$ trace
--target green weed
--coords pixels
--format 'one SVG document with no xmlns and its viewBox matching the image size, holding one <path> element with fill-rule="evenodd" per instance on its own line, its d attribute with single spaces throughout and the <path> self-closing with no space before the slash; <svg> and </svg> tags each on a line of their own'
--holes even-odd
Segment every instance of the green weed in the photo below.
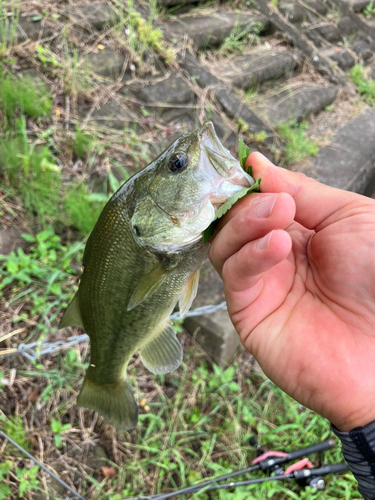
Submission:
<svg viewBox="0 0 375 500">
<path fill-rule="evenodd" d="M 20 1 L 13 1 L 8 4 L 7 0 L 0 0 L 0 57 L 7 55 L 10 51 L 14 43 L 16 36 L 19 19 L 20 9 Z"/>
<path fill-rule="evenodd" d="M 60 64 L 55 55 L 50 49 L 46 48 L 39 44 L 36 45 L 35 54 L 36 58 L 42 63 L 43 67 L 47 69 L 51 66 L 56 67 L 60 66 Z"/>
<path fill-rule="evenodd" d="M 226 57 L 231 54 L 242 53 L 245 48 L 256 39 L 263 26 L 261 23 L 252 22 L 247 26 L 242 26 L 236 25 L 229 35 L 229 36 L 225 38 L 221 46 L 217 52 L 224 57 Z"/>
<path fill-rule="evenodd" d="M 12 439 L 19 445 L 27 451 L 31 450 L 30 449 L 30 442 L 28 438 L 27 433 L 25 430 L 22 419 L 19 416 L 15 417 L 11 417 L 8 419 L 0 414 L 0 421 L 2 421 L 2 425 L 1 425 L 3 432 L 9 436 Z M 16 452 L 17 456 L 21 453 L 20 452 Z"/>
<path fill-rule="evenodd" d="M 368 80 L 364 75 L 364 71 L 361 65 L 355 65 L 349 73 L 349 75 L 352 81 L 357 87 L 359 93 L 364 96 L 364 100 L 368 105 L 373 105 L 375 101 L 375 80 Z"/>
<path fill-rule="evenodd" d="M 60 448 L 63 444 L 62 437 L 62 433 L 67 430 L 71 428 L 70 424 L 62 424 L 59 420 L 53 419 L 52 418 L 51 425 L 51 429 L 53 433 L 54 441 L 56 448 Z"/>
<path fill-rule="evenodd" d="M 309 445 L 331 437 L 328 421 L 294 401 L 262 375 L 245 375 L 236 363 L 231 368 L 209 367 L 204 363 L 191 368 L 190 356 L 196 356 L 193 351 L 184 356 L 186 361 L 178 372 L 163 376 L 154 376 L 159 396 L 156 400 L 147 403 L 151 412 L 141 414 L 139 427 L 133 435 L 133 441 L 127 440 L 127 446 L 132 455 L 132 462 L 127 462 L 122 471 L 123 483 L 127 491 L 122 497 L 145 495 L 149 493 L 144 483 L 151 467 L 155 478 L 154 493 L 159 493 L 193 484 L 205 478 L 226 474 L 250 465 L 256 453 L 248 444 L 249 437 L 255 435 L 258 443 L 267 450 L 290 450 Z M 355 482 L 351 474 L 327 478 L 327 487 L 324 494 L 301 490 L 295 483 L 271 483 L 238 488 L 232 491 L 212 491 L 209 496 L 213 500 L 228 500 L 232 498 L 262 500 L 266 498 L 277 498 L 283 500 L 294 498 L 316 499 L 361 498 L 355 491 Z M 343 461 L 339 447 L 324 454 L 324 463 L 333 463 Z M 176 387 L 173 399 L 166 398 L 163 388 Z M 136 371 L 130 370 L 131 385 L 135 384 Z M 264 477 L 262 473 L 254 473 L 253 478 Z M 206 494 L 202 493 L 199 497 L 206 500 Z M 237 479 L 251 479 L 248 475 Z"/>
<path fill-rule="evenodd" d="M 160 55 L 165 61 L 167 65 L 175 61 L 175 56 L 172 49 L 168 47 L 163 38 L 163 34 L 161 30 L 152 26 L 153 15 L 152 11 L 155 15 L 156 7 L 155 1 L 150 4 L 155 6 L 151 11 L 150 19 L 148 22 L 140 16 L 136 10 L 134 9 L 133 0 L 127 0 L 128 20 L 129 40 L 132 51 L 141 55 L 142 55 L 146 47 L 148 47 Z"/>
<path fill-rule="evenodd" d="M 32 118 L 36 118 L 44 115 L 48 115 L 52 108 L 52 102 L 50 96 L 37 91 L 33 86 L 30 80 L 26 79 L 21 79 L 11 78 L 8 74 L 5 78 L 0 68 L 0 118 L 2 117 L 7 121 L 0 124 L 3 128 L 14 125 L 14 117 L 20 116 L 20 114 L 25 114 Z"/>
<path fill-rule="evenodd" d="M 71 142 L 71 146 L 77 157 L 81 159 L 89 155 L 92 149 L 94 144 L 94 140 L 92 135 L 85 132 L 81 130 L 81 129 L 77 124 L 75 136 Z"/>
<path fill-rule="evenodd" d="M 75 227 L 84 235 L 89 234 L 92 230 L 108 197 L 102 194 L 89 194 L 86 184 L 79 184 L 67 189 L 64 200 L 64 206 L 69 222 Z"/>
<path fill-rule="evenodd" d="M 371 0 L 371 1 L 363 11 L 363 13 L 367 19 L 369 19 L 375 16 L 375 9 L 373 5 L 373 0 Z"/>
<path fill-rule="evenodd" d="M 279 133 L 281 137 L 286 143 L 286 155 L 285 162 L 288 163 L 295 161 L 302 161 L 309 156 L 317 156 L 319 150 L 319 146 L 311 140 L 306 139 L 305 132 L 307 125 L 303 123 L 299 124 L 294 120 L 290 122 L 277 127 Z"/>
<path fill-rule="evenodd" d="M 19 468 L 15 468 L 15 474 L 19 482 L 19 498 L 23 498 L 24 494 L 32 490 L 39 490 L 39 479 L 37 479 L 37 475 L 39 470 L 39 466 L 35 465 L 29 469 Z"/>
<path fill-rule="evenodd" d="M 70 94 L 72 101 L 73 110 L 76 103 L 76 101 L 79 96 L 84 93 L 89 93 L 92 82 L 89 72 L 82 66 L 82 59 L 80 62 L 77 48 L 70 48 L 68 43 L 64 38 L 63 43 L 64 56 L 61 65 L 61 77 L 64 83 L 64 90 L 66 95 Z"/>
<path fill-rule="evenodd" d="M 13 322 L 36 317 L 40 319 L 48 316 L 49 320 L 53 322 L 63 307 L 67 306 L 72 297 L 72 287 L 69 280 L 77 274 L 77 269 L 73 265 L 73 260 L 81 261 L 83 246 L 82 242 L 71 244 L 65 246 L 61 244 L 61 238 L 56 235 L 52 226 L 34 236 L 27 233 L 21 236 L 31 244 L 26 254 L 19 246 L 16 252 L 12 252 L 7 256 L 0 256 L 1 277 L 0 282 L 0 297 L 5 293 L 6 288 L 11 287 L 11 296 L 9 304 L 23 297 L 24 306 L 18 316 L 14 317 Z M 39 321 L 35 330 L 44 334 L 48 332 L 48 327 L 43 321 Z"/>
<path fill-rule="evenodd" d="M 58 201 L 61 184 L 61 173 L 59 168 L 55 165 L 53 157 L 48 147 L 29 144 L 26 129 L 26 119 L 22 117 L 16 120 L 15 127 L 16 131 L 6 134 L 5 138 L 0 141 L 0 170 L 4 175 L 6 183 L 13 193 L 21 197 L 24 208 L 31 213 L 35 213 L 40 218 L 41 222 L 50 221 L 56 217 L 59 211 Z"/>
<path fill-rule="evenodd" d="M 80 376 L 84 377 L 84 370 L 88 368 L 88 363 L 83 363 L 79 355 L 75 349 L 70 349 L 57 357 L 55 369 L 46 370 L 44 364 L 34 363 L 34 367 L 35 371 L 20 371 L 21 374 L 30 377 L 37 377 L 41 379 L 43 388 L 38 399 L 41 402 L 47 403 L 58 391 L 67 391 L 75 395 L 76 393 L 72 386 Z M 63 425 L 62 425 L 60 433 L 68 428 L 62 429 Z M 60 429 L 60 427 L 56 427 L 56 429 Z"/>
<path fill-rule="evenodd" d="M 11 494 L 11 490 L 8 485 L 3 482 L 4 477 L 8 474 L 12 466 L 12 461 L 8 460 L 0 464 L 0 500 L 5 500 L 10 497 L 8 496 Z"/>
</svg>

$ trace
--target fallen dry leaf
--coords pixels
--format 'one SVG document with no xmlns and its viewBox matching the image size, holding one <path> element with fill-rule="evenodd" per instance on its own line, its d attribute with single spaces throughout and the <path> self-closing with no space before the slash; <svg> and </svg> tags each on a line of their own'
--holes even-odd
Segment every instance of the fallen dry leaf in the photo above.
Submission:
<svg viewBox="0 0 375 500">
<path fill-rule="evenodd" d="M 33 404 L 37 401 L 40 395 L 40 390 L 38 389 L 33 389 L 28 395 L 28 401 Z"/>
<path fill-rule="evenodd" d="M 114 476 L 117 472 L 116 468 L 113 466 L 101 466 L 100 469 L 102 473 L 105 478 L 110 478 Z"/>
</svg>

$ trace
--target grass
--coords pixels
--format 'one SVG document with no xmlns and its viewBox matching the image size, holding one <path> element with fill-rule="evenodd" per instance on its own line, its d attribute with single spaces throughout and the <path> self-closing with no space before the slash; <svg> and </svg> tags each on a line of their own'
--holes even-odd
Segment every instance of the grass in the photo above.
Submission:
<svg viewBox="0 0 375 500">
<path fill-rule="evenodd" d="M 21 375 L 43 389 L 34 410 L 36 416 L 44 422 L 44 448 L 49 451 L 50 464 L 56 464 L 62 452 L 65 464 L 70 464 L 73 457 L 84 465 L 78 471 L 74 465 L 67 465 L 67 472 L 74 474 L 76 485 L 81 485 L 81 493 L 88 498 L 119 500 L 126 497 L 158 493 L 194 484 L 206 478 L 231 472 L 249 466 L 256 453 L 256 449 L 248 444 L 251 436 L 265 450 L 289 450 L 312 444 L 331 437 L 328 422 L 292 400 L 263 376 L 251 373 L 244 358 L 229 368 L 211 367 L 197 357 L 197 347 L 193 345 L 186 349 L 185 361 L 178 371 L 165 376 L 155 376 L 146 372 L 139 363 L 139 358 L 134 359 L 136 366 L 130 369 L 129 379 L 136 392 L 141 412 L 138 429 L 129 433 L 113 434 L 101 418 L 92 426 L 92 411 L 78 411 L 74 404 L 75 395 L 83 377 L 83 366 L 74 357 L 75 369 L 68 357 L 51 360 L 48 371 L 42 364 L 30 371 L 21 371 Z M 327 477 L 327 487 L 324 493 L 302 490 L 294 483 L 268 483 L 228 490 L 210 492 L 210 499 L 224 500 L 234 497 L 256 499 L 272 498 L 282 500 L 293 498 L 318 499 L 350 499 L 361 498 L 354 488 L 354 480 L 350 473 L 335 477 Z M 99 468 L 90 468 L 85 465 L 85 446 L 90 442 L 92 447 L 98 440 L 107 444 L 108 449 L 116 450 L 107 463 L 115 468 L 115 475 L 107 480 Z M 320 457 L 309 457 L 317 467 L 321 458 L 325 464 L 342 461 L 341 450 L 337 447 Z M 7 445 L 3 459 L 15 462 L 13 450 Z M 24 441 L 36 432 L 36 428 L 24 429 Z M 12 489 L 17 487 L 17 481 L 11 477 L 7 483 Z M 74 431 L 84 425 L 85 435 Z M 205 500 L 209 497 L 203 493 L 198 496 Z M 252 477 L 265 477 L 260 472 Z M 71 366 L 67 372 L 65 366 Z"/>
<path fill-rule="evenodd" d="M 365 102 L 370 105 L 373 105 L 375 101 L 375 80 L 369 80 L 365 77 L 363 67 L 359 65 L 354 65 L 349 74 L 352 81 L 357 87 L 358 92 L 363 96 Z"/>
<path fill-rule="evenodd" d="M 20 1 L 15 0 L 9 3 L 5 0 L 0 0 L 0 59 L 8 55 L 15 41 L 20 11 Z"/>
<path fill-rule="evenodd" d="M 218 54 L 224 57 L 228 57 L 229 55 L 242 53 L 245 48 L 249 46 L 249 44 L 254 42 L 257 38 L 259 33 L 263 27 L 262 23 L 257 23 L 253 22 L 248 26 L 242 26 L 237 24 L 231 32 L 228 37 L 225 38 L 222 44 L 218 50 Z"/>
<path fill-rule="evenodd" d="M 31 320 L 36 325 L 33 333 L 40 335 L 46 335 L 50 330 L 49 322 L 55 321 L 62 308 L 66 306 L 73 296 L 72 284 L 76 281 L 78 263 L 82 257 L 83 243 L 79 242 L 66 245 L 61 245 L 61 238 L 57 235 L 52 227 L 49 227 L 35 236 L 25 233 L 23 237 L 30 245 L 26 253 L 21 247 L 6 256 L 0 256 L 1 277 L 0 282 L 0 298 L 7 300 L 9 305 L 22 299 L 22 306 L 12 319 L 13 324 Z"/>
<path fill-rule="evenodd" d="M 363 13 L 367 19 L 370 19 L 375 16 L 375 9 L 373 5 L 373 0 L 371 0 L 371 2 L 366 7 L 363 11 Z"/>
<path fill-rule="evenodd" d="M 153 20 L 158 16 L 157 2 L 154 0 L 148 2 L 149 16 L 148 20 L 144 19 L 135 9 L 133 0 L 127 0 L 124 8 L 122 4 L 116 4 L 117 11 L 121 18 L 115 27 L 116 38 L 119 42 L 124 38 L 123 27 L 125 27 L 125 33 L 127 36 L 127 42 L 126 47 L 130 49 L 133 56 L 141 66 L 143 55 L 146 49 L 150 49 L 156 53 L 164 60 L 166 64 L 172 64 L 176 59 L 173 50 L 168 46 L 163 37 L 163 33 L 160 29 L 153 26 Z"/>
<path fill-rule="evenodd" d="M 298 124 L 295 120 L 277 127 L 278 132 L 286 144 L 286 153 L 285 162 L 290 163 L 296 161 L 303 161 L 309 156 L 317 156 L 319 149 L 318 145 L 305 137 L 306 133 L 307 124 L 303 123 Z"/>
</svg>

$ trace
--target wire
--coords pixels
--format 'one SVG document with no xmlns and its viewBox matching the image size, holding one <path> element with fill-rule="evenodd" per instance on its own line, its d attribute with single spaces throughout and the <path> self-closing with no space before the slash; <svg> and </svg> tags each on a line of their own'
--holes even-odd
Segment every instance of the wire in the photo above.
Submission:
<svg viewBox="0 0 375 500">
<path fill-rule="evenodd" d="M 36 361 L 40 356 L 57 352 L 63 349 L 69 348 L 76 344 L 89 340 L 88 334 L 82 334 L 78 336 L 71 336 L 65 341 L 48 342 L 47 339 L 29 344 L 20 344 L 15 350 L 11 350 L 9 354 L 5 351 L 0 352 L 0 357 L 16 353 L 20 354 L 27 359 L 31 361 Z M 208 305 L 200 307 L 188 312 L 187 314 L 181 317 L 178 311 L 171 315 L 170 319 L 174 321 L 190 317 L 198 316 L 206 314 L 211 314 L 219 310 L 226 310 L 227 306 L 225 301 L 224 301 L 216 305 Z"/>
<path fill-rule="evenodd" d="M 66 483 L 55 474 L 51 471 L 43 464 L 30 454 L 2 431 L 0 429 L 0 436 L 8 441 L 21 452 L 35 463 L 52 477 L 75 496 L 81 500 L 85 500 L 86 499 L 74 490 Z"/>
</svg>

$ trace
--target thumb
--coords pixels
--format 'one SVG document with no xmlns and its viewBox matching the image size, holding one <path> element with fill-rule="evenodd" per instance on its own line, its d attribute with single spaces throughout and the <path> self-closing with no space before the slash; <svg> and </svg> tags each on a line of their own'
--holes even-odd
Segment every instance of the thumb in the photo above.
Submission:
<svg viewBox="0 0 375 500">
<path fill-rule="evenodd" d="M 260 187 L 262 192 L 269 192 L 274 193 L 285 192 L 289 194 L 294 198 L 296 205 L 296 213 L 295 220 L 308 229 L 320 230 L 333 221 L 328 219 L 336 212 L 354 202 L 365 198 L 358 194 L 330 187 L 320 183 L 302 173 L 292 172 L 283 168 L 274 166 L 265 156 L 258 152 L 255 152 L 250 154 L 246 161 L 246 166 L 252 166 L 254 177 L 263 179 Z"/>
</svg>

